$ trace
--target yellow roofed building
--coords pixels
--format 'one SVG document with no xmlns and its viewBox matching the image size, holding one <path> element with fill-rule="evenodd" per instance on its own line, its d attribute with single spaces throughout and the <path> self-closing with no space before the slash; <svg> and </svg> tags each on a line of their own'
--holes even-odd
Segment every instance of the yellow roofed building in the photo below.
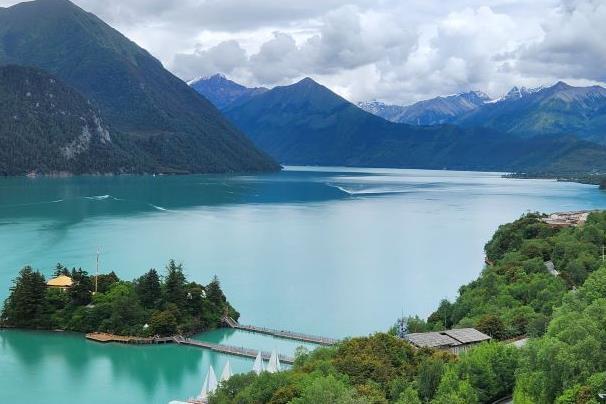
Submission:
<svg viewBox="0 0 606 404">
<path fill-rule="evenodd" d="M 65 275 L 61 275 L 59 276 L 51 279 L 47 282 L 47 286 L 51 288 L 61 289 L 62 290 L 66 290 L 70 288 L 73 284 L 73 281 L 71 277 Z"/>
</svg>

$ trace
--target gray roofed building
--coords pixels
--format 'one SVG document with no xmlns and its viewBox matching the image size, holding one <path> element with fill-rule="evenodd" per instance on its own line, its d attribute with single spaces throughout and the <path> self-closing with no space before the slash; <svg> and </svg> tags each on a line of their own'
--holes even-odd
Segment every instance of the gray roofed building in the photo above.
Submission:
<svg viewBox="0 0 606 404">
<path fill-rule="evenodd" d="M 436 348 L 447 347 L 459 345 L 461 343 L 447 335 L 436 332 L 427 332 L 425 333 L 413 333 L 409 334 L 404 337 L 407 340 L 412 344 L 418 347 L 427 347 Z"/>
<path fill-rule="evenodd" d="M 491 337 L 473 328 L 464 328 L 434 332 L 418 333 L 407 334 L 404 338 L 415 346 L 420 348 L 424 347 L 448 350 L 454 353 L 458 353 L 466 350 L 472 346 L 491 339 Z"/>
<path fill-rule="evenodd" d="M 443 331 L 443 333 L 449 336 L 463 344 L 476 343 L 482 342 L 491 339 L 491 337 L 473 328 L 463 328 L 461 329 L 455 329 Z"/>
</svg>

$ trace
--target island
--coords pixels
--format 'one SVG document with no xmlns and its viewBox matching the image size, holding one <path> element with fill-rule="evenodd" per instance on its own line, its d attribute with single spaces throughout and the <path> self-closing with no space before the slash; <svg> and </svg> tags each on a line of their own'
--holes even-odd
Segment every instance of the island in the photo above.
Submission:
<svg viewBox="0 0 606 404">
<path fill-rule="evenodd" d="M 91 275 L 81 268 L 71 270 L 57 263 L 53 278 L 47 281 L 42 273 L 28 266 L 23 268 L 14 280 L 0 317 L 0 327 L 46 330 L 60 330 L 128 337 L 139 337 L 144 338 L 194 334 L 221 326 L 222 318 L 226 315 L 237 320 L 240 314 L 229 304 L 216 275 L 207 286 L 188 281 L 182 266 L 171 259 L 166 266 L 164 276 L 160 275 L 156 269 L 152 269 L 133 281 L 120 280 L 115 273 Z"/>
</svg>

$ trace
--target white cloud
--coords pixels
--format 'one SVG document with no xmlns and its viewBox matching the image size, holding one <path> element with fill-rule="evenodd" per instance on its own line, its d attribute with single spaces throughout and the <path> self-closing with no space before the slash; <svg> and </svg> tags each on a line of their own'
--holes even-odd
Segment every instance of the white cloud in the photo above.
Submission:
<svg viewBox="0 0 606 404">
<path fill-rule="evenodd" d="M 523 73 L 537 75 L 549 75 L 560 78 L 606 82 L 606 72 L 604 68 L 606 61 L 606 3 L 601 0 L 567 0 L 543 23 L 544 37 L 540 42 L 523 46 L 519 54 L 519 70 Z"/>
<path fill-rule="evenodd" d="M 354 101 L 374 98 L 397 103 L 406 103 L 434 96 L 472 89 L 483 90 L 494 96 L 500 95 L 514 85 L 534 86 L 562 79 L 579 85 L 606 81 L 603 67 L 606 61 L 606 1 L 597 0 L 384 0 L 74 0 L 78 5 L 96 14 L 155 55 L 172 71 L 184 79 L 220 71 L 247 85 L 268 85 L 287 84 L 308 75 Z M 16 0 L 0 0 L 0 5 L 12 5 Z"/>
</svg>

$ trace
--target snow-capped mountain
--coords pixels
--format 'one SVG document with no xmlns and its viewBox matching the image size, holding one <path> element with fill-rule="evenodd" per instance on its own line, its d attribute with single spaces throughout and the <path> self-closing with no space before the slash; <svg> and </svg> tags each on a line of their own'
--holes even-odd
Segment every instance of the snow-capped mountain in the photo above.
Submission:
<svg viewBox="0 0 606 404">
<path fill-rule="evenodd" d="M 553 85 L 530 89 L 514 87 L 504 96 L 477 109 L 459 118 L 454 123 L 466 126 L 482 126 L 492 128 L 526 137 L 545 134 L 572 134 L 585 139 L 606 143 L 606 89 L 600 86 L 580 87 L 571 86 L 564 82 L 560 81 Z"/>
<path fill-rule="evenodd" d="M 411 124 L 416 125 L 434 125 L 454 122 L 458 118 L 463 115 L 478 108 L 491 100 L 489 96 L 480 91 L 472 91 L 449 96 L 442 96 L 427 100 L 421 101 L 411 105 L 407 106 L 388 105 L 377 101 L 358 103 L 359 107 L 369 112 L 394 122 Z"/>
</svg>

